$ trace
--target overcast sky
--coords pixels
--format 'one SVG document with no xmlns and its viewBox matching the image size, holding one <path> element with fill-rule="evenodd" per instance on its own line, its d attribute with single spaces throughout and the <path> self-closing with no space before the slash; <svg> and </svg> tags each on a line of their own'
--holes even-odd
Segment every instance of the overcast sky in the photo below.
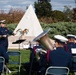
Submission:
<svg viewBox="0 0 76 75">
<path fill-rule="evenodd" d="M 35 1 L 39 1 L 37 0 L 0 0 L 0 10 L 4 10 L 8 12 L 10 9 L 11 8 L 19 8 L 23 10 L 26 10 L 26 6 L 29 6 L 31 3 L 33 5 Z M 70 8 L 74 8 L 76 5 L 75 4 L 75 0 L 51 0 L 52 9 L 55 10 L 61 10 L 62 11 L 63 10 L 65 5 L 70 6 L 72 7 Z"/>
</svg>

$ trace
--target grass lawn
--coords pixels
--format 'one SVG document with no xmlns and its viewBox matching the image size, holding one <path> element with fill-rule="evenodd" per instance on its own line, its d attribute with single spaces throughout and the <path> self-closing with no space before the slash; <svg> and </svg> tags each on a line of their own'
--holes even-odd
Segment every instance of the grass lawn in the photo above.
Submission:
<svg viewBox="0 0 76 75">
<path fill-rule="evenodd" d="M 24 63 L 29 62 L 30 50 L 20 50 L 21 54 L 21 65 L 23 64 Z M 25 71 L 22 66 L 21 67 L 21 75 L 25 75 Z M 10 73 L 12 74 L 8 74 L 11 75 L 17 75 L 17 73 Z M 12 58 L 15 59 L 17 58 Z M 17 49 L 16 51 L 18 51 Z M 10 50 L 9 49 L 9 51 L 10 51 Z M 13 49 L 13 51 L 14 51 L 14 50 Z M 10 67 L 10 66 L 9 65 L 9 67 Z"/>
</svg>

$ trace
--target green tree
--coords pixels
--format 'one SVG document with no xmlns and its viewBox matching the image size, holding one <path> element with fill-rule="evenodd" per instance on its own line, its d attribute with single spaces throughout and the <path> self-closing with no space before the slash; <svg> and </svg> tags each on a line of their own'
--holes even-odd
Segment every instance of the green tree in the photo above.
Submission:
<svg viewBox="0 0 76 75">
<path fill-rule="evenodd" d="M 61 35 L 66 36 L 68 34 L 72 34 L 76 35 L 76 23 L 72 22 L 59 22 L 50 24 L 41 23 L 41 25 L 44 31 L 45 30 L 46 30 L 50 28 L 50 30 L 48 34 L 50 38 L 53 38 L 54 35 Z"/>
<path fill-rule="evenodd" d="M 38 0 L 38 2 L 50 2 L 52 0 Z"/>
<path fill-rule="evenodd" d="M 64 10 L 63 11 L 67 17 L 69 21 L 72 21 L 72 13 L 71 6 L 64 6 Z"/>
<path fill-rule="evenodd" d="M 36 13 L 38 17 L 47 17 L 51 16 L 51 13 L 52 7 L 50 3 L 50 0 L 38 0 L 38 2 L 35 2 L 34 6 L 35 8 L 35 13 Z"/>
<path fill-rule="evenodd" d="M 75 21 L 76 23 L 76 8 L 73 8 L 73 18 L 72 16 L 73 21 Z"/>
<path fill-rule="evenodd" d="M 52 11 L 52 18 L 56 19 L 58 21 L 66 21 L 67 19 L 66 15 L 62 12 L 57 10 L 53 10 L 55 11 Z"/>
</svg>

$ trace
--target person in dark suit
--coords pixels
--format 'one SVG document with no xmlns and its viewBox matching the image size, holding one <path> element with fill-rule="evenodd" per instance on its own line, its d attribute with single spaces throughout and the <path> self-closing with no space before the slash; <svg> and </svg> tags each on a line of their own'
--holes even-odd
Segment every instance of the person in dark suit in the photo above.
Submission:
<svg viewBox="0 0 76 75">
<path fill-rule="evenodd" d="M 70 70 L 72 67 L 72 54 L 68 52 L 67 53 L 64 49 L 64 45 L 66 41 L 67 43 L 68 39 L 63 36 L 59 35 L 56 35 L 54 36 L 55 40 L 56 50 L 52 50 L 49 55 L 49 61 L 48 65 L 51 66 L 55 66 L 68 67 Z"/>
<path fill-rule="evenodd" d="M 8 47 L 8 35 L 14 35 L 14 33 L 6 27 L 6 25 L 5 20 L 1 20 L 0 23 L 1 27 L 0 25 L 0 36 L 1 36 L 0 40 L 0 44 L 4 46 L 5 47 L 5 51 L 7 51 Z"/>
</svg>

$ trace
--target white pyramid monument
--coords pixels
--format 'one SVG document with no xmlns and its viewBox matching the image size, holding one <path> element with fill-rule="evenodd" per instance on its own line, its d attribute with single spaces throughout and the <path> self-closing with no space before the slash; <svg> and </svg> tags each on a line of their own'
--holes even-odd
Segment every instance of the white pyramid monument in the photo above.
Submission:
<svg viewBox="0 0 76 75">
<path fill-rule="evenodd" d="M 26 38 L 26 41 L 32 41 L 33 39 L 34 38 L 39 35 L 39 34 L 43 32 L 43 30 L 36 15 L 34 10 L 31 4 L 26 11 L 24 15 L 17 26 L 14 31 L 14 34 L 18 29 L 25 30 L 23 29 L 28 29 L 29 30 L 27 34 L 25 32 L 24 37 L 25 40 Z M 11 48 L 15 48 L 16 49 L 17 48 L 18 50 L 19 45 L 17 44 L 12 44 L 12 42 L 16 41 L 19 37 L 20 36 L 20 32 L 16 32 L 18 33 L 14 36 L 9 36 L 8 40 L 9 38 L 9 48 L 8 46 L 9 50 Z M 23 48 L 23 43 L 21 43 L 20 48 Z M 26 44 L 26 43 L 25 42 L 25 44 Z"/>
<path fill-rule="evenodd" d="M 35 37 L 39 35 L 39 34 L 43 32 L 43 30 L 36 15 L 34 10 L 32 6 L 33 5 L 30 5 L 24 15 L 21 20 L 17 26 L 14 31 L 15 32 L 19 29 L 24 30 L 25 28 L 29 30 L 30 31 L 26 34 L 24 35 L 27 36 L 35 36 Z M 18 36 L 19 36 L 19 32 L 15 35 Z"/>
</svg>

